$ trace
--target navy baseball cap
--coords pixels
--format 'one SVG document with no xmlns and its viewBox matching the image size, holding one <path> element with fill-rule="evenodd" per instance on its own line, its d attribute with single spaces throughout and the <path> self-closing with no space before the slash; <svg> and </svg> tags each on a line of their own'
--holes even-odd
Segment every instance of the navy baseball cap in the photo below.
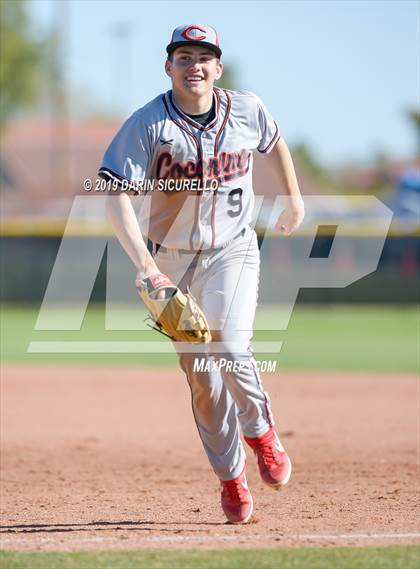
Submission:
<svg viewBox="0 0 420 569">
<path fill-rule="evenodd" d="M 171 40 L 166 49 L 168 54 L 171 55 L 175 49 L 185 45 L 197 45 L 206 47 L 214 51 L 220 59 L 222 52 L 219 46 L 218 35 L 215 29 L 207 25 L 195 24 L 177 26 L 172 35 Z"/>
</svg>

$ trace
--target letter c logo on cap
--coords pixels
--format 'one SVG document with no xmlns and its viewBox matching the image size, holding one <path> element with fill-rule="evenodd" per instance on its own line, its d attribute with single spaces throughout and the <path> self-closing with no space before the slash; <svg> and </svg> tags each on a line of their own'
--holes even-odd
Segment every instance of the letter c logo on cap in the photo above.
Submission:
<svg viewBox="0 0 420 569">
<path fill-rule="evenodd" d="M 183 31 L 181 35 L 187 40 L 192 41 L 200 41 L 205 39 L 206 37 L 206 30 L 196 25 L 191 25 Z M 197 30 L 201 31 L 205 35 L 201 35 L 191 36 L 190 33 L 193 30 Z"/>
</svg>

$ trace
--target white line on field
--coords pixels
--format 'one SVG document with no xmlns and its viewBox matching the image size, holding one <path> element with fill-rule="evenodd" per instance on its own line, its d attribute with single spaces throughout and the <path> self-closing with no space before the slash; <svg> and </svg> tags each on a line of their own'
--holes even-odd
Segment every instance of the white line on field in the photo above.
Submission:
<svg viewBox="0 0 420 569">
<path fill-rule="evenodd" d="M 171 343 L 167 342 L 148 342 L 94 341 L 33 341 L 28 344 L 27 353 L 147 353 L 161 353 L 176 354 L 177 352 Z M 282 342 L 254 342 L 252 343 L 254 353 L 264 353 L 269 354 L 280 353 Z M 199 351 L 197 345 L 185 343 L 177 343 L 178 350 L 186 353 Z M 226 344 L 219 342 L 212 342 L 212 353 L 226 353 Z"/>
<path fill-rule="evenodd" d="M 256 540 L 265 541 L 274 541 L 279 542 L 293 540 L 311 541 L 336 540 L 344 541 L 363 540 L 381 540 L 388 539 L 392 540 L 411 539 L 420 539 L 420 532 L 409 532 L 405 533 L 361 533 L 327 534 L 318 533 L 306 534 L 261 534 L 225 535 L 218 534 L 212 535 L 197 535 L 149 536 L 143 536 L 140 541 L 143 542 L 189 542 L 240 541 L 242 544 L 244 540 L 254 541 Z M 63 540 L 64 536 L 60 534 L 60 543 L 67 542 L 89 543 L 100 542 L 113 542 L 122 541 L 118 536 L 99 536 L 81 537 L 67 536 L 71 538 Z M 20 545 L 26 541 L 30 544 L 29 535 L 17 535 L 12 537 L 1 538 L 0 541 L 3 545 Z M 35 535 L 30 536 L 35 537 L 37 542 L 50 543 L 57 543 L 57 538 Z M 126 534 L 124 536 L 125 540 L 139 539 L 137 535 L 132 538 Z"/>
<path fill-rule="evenodd" d="M 221 535 L 185 536 L 178 535 L 174 536 L 151 536 L 144 538 L 150 541 L 211 541 L 215 540 L 220 541 L 232 541 L 244 539 L 257 540 L 267 540 L 286 541 L 291 539 L 306 540 L 329 540 L 338 539 L 344 541 L 358 539 L 399 539 L 420 538 L 420 533 L 382 534 L 361 534 L 284 534 L 280 535 L 272 534 L 257 534 L 226 536 Z"/>
</svg>

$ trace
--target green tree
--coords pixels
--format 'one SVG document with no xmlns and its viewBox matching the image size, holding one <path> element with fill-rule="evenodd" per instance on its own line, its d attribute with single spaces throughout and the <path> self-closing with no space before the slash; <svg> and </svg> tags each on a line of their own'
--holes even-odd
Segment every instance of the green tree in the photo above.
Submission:
<svg viewBox="0 0 420 569">
<path fill-rule="evenodd" d="M 31 27 L 31 23 L 25 10 L 25 2 L 21 0 L 0 0 L 0 128 L 16 113 L 23 109 L 32 107 L 36 103 L 41 92 L 41 72 L 44 62 L 48 43 L 48 39 L 35 39 Z"/>
<path fill-rule="evenodd" d="M 304 168 L 307 173 L 313 177 L 319 180 L 325 180 L 328 176 L 326 169 L 321 165 L 317 162 L 308 146 L 305 143 L 295 144 L 291 150 L 293 157 L 298 160 L 300 165 Z"/>
<path fill-rule="evenodd" d="M 406 111 L 406 115 L 409 120 L 411 124 L 414 128 L 416 133 L 416 151 L 419 152 L 420 150 L 420 110 L 412 108 Z"/>
</svg>

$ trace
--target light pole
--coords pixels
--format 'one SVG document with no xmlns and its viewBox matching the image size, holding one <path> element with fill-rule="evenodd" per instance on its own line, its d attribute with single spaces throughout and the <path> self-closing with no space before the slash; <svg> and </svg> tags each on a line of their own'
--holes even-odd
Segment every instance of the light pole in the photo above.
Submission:
<svg viewBox="0 0 420 569">
<path fill-rule="evenodd" d="M 112 67 L 111 72 L 111 79 L 113 87 L 110 90 L 114 98 L 110 106 L 119 113 L 127 114 L 131 104 L 132 78 L 132 47 L 133 27 L 130 22 L 118 22 L 113 24 L 110 31 L 112 40 L 111 44 L 112 56 L 110 59 Z"/>
</svg>

